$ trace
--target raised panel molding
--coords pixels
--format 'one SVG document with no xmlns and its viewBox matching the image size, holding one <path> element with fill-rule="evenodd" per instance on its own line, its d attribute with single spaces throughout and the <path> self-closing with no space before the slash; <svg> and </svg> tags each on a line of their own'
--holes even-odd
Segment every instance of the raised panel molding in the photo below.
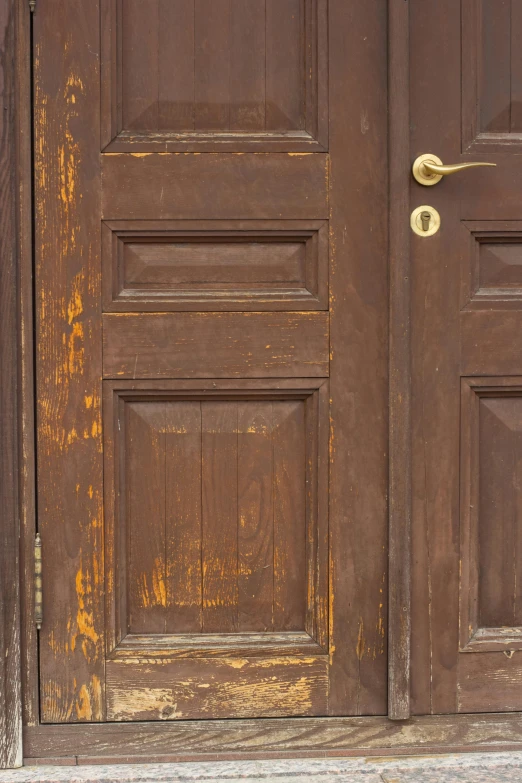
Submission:
<svg viewBox="0 0 522 783">
<path fill-rule="evenodd" d="M 102 147 L 112 151 L 150 151 L 240 149 L 283 151 L 307 149 L 326 150 L 328 141 L 327 96 L 327 0 L 208 0 L 102 0 Z"/>
<path fill-rule="evenodd" d="M 185 658 L 323 655 L 327 652 L 327 522 L 325 504 L 327 480 L 327 382 L 311 380 L 288 381 L 158 382 L 106 382 L 104 394 L 105 446 L 107 610 L 108 624 L 107 653 L 112 661 L 169 660 Z"/>
<path fill-rule="evenodd" d="M 522 649 L 522 471 L 522 378 L 512 377 L 462 378 L 461 393 L 461 573 L 460 600 L 460 647 L 462 652 L 510 652 Z"/>
<path fill-rule="evenodd" d="M 328 229 L 326 221 L 119 221 L 103 223 L 103 286 L 105 311 L 164 311 L 193 310 L 200 311 L 324 310 L 328 308 Z"/>
<path fill-rule="evenodd" d="M 519 41 L 522 24 L 522 3 L 518 0 L 461 0 L 462 16 L 462 123 L 463 151 L 476 152 L 493 152 L 522 147 L 522 52 Z"/>
<path fill-rule="evenodd" d="M 522 310 L 522 221 L 512 220 L 510 221 L 464 221 L 463 225 L 470 233 L 469 255 L 464 261 L 462 280 L 462 308 L 466 310 L 503 310 L 507 309 Z"/>
</svg>

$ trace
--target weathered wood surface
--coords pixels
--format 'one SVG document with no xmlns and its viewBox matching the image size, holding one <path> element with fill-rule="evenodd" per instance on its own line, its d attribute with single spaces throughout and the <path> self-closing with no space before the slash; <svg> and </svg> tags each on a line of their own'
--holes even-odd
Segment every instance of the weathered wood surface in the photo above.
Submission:
<svg viewBox="0 0 522 783">
<path fill-rule="evenodd" d="M 20 605 L 18 487 L 18 387 L 17 238 L 18 179 L 16 166 L 17 158 L 17 98 L 15 90 L 17 3 L 7 0 L 0 4 L 0 445 L 0 502 L 2 511 L 0 521 L 0 768 L 20 766 L 22 759 L 22 735 Z"/>
<path fill-rule="evenodd" d="M 167 3 L 153 0 L 145 7 L 137 0 L 129 0 L 124 8 L 114 0 L 103 0 L 102 11 L 103 146 L 114 151 L 172 151 L 176 150 L 211 151 L 221 148 L 243 151 L 269 148 L 275 151 L 324 150 L 328 139 L 327 53 L 326 38 L 327 0 L 287 0 L 282 4 L 274 0 L 251 0 L 247 7 L 242 0 L 172 0 Z"/>
<path fill-rule="evenodd" d="M 320 109 L 325 57 L 330 55 L 332 127 L 331 155 L 275 152 L 269 142 L 252 152 L 187 153 L 99 152 L 97 5 L 83 0 L 60 16 L 57 2 L 53 0 L 36 22 L 37 264 L 40 516 L 50 555 L 46 569 L 47 620 L 42 631 L 41 674 L 44 721 L 55 722 L 141 719 L 386 713 L 386 550 L 388 295 L 386 258 L 387 178 L 368 176 L 386 161 L 386 4 L 357 8 L 332 0 L 327 31 L 324 0 L 291 1 L 297 12 L 276 32 L 292 44 L 271 53 L 280 73 L 278 100 L 295 106 L 281 127 L 289 131 L 298 122 L 296 96 L 284 82 L 299 57 L 306 109 L 300 124 L 324 140 L 325 109 Z M 207 311 L 182 312 L 138 311 L 101 314 L 101 292 L 110 305 L 118 259 L 113 231 L 164 231 L 151 256 L 135 248 L 132 275 L 145 274 L 145 284 L 178 285 L 168 274 L 173 252 L 191 255 L 194 246 L 167 244 L 174 222 L 199 222 L 200 255 L 213 286 L 246 285 L 253 276 L 252 253 L 232 242 L 216 251 L 216 231 L 256 222 L 259 230 L 317 230 L 317 249 L 326 259 L 325 221 L 330 220 L 330 312 L 256 312 L 254 295 L 242 312 Z M 157 100 L 152 48 L 158 4 L 150 3 L 151 16 L 132 0 L 118 38 L 127 53 L 143 48 L 140 78 L 123 75 L 127 101 L 121 120 L 154 135 L 157 117 L 170 107 Z M 307 634 L 315 648 L 292 654 L 283 642 L 276 653 L 187 656 L 158 649 L 156 634 L 198 633 L 229 635 L 229 648 L 239 631 L 258 633 L 283 631 Z M 216 104 L 208 89 L 215 75 L 205 69 L 210 82 L 200 84 L 195 115 L 209 125 L 207 142 L 238 108 Z M 217 24 L 195 31 L 209 42 L 203 58 L 228 45 L 227 3 L 206 4 Z M 324 297 L 328 276 L 299 249 L 301 271 L 282 274 Z M 102 353 L 104 362 L 104 543 L 101 522 L 102 463 L 99 397 Z M 133 657 L 121 654 L 128 632 L 150 638 Z M 65 48 L 65 57 L 55 66 L 48 40 Z M 104 592 L 107 599 L 107 651 L 102 652 Z M 270 24 L 283 13 L 276 2 L 266 4 Z M 102 219 L 107 263 L 101 268 L 99 252 Z M 191 260 L 189 285 L 200 282 Z M 103 20 L 117 4 L 102 2 Z M 103 69 L 104 92 L 114 72 Z M 103 675 L 109 675 L 105 714 Z M 151 23 L 134 26 L 132 14 Z"/>
<path fill-rule="evenodd" d="M 257 154 L 238 154 L 230 153 L 197 155 L 181 153 L 154 154 L 136 153 L 105 153 L 102 162 L 102 180 L 103 186 L 102 215 L 105 220 L 214 219 L 324 219 L 328 217 L 327 191 L 328 187 L 327 156 L 322 154 L 272 154 L 261 152 Z"/>
<path fill-rule="evenodd" d="M 434 716 L 414 718 L 401 723 L 378 717 L 309 719 L 214 721 L 193 721 L 156 724 L 150 723 L 81 726 L 75 725 L 31 727 L 24 730 L 25 753 L 27 757 L 71 757 L 71 748 L 78 749 L 77 763 L 104 763 L 124 761 L 162 761 L 201 760 L 296 756 L 390 755 L 483 750 L 522 749 L 522 716 L 491 714 L 485 715 Z"/>
<path fill-rule="evenodd" d="M 39 698 L 37 632 L 34 620 L 34 544 L 36 528 L 35 435 L 33 267 L 33 249 L 32 142 L 31 67 L 31 44 L 30 11 L 26 3 L 20 3 L 18 7 L 17 34 L 17 71 L 18 143 L 17 166 L 19 182 L 18 222 L 19 236 L 18 258 L 19 266 L 19 327 L 20 331 L 19 396 L 19 439 L 20 524 L 21 532 L 20 551 L 21 555 L 22 603 L 21 608 L 23 725 L 36 725 L 39 720 Z"/>
<path fill-rule="evenodd" d="M 386 3 L 356 4 L 335 0 L 330 3 L 331 110 L 336 118 L 331 127 L 330 307 L 331 311 L 330 528 L 330 630 L 331 658 L 330 715 L 386 714 L 387 616 L 388 563 L 384 543 L 387 539 L 387 466 L 388 348 L 387 181 L 381 165 L 387 158 L 386 76 L 387 28 Z"/>
<path fill-rule="evenodd" d="M 324 220 L 278 220 L 226 221 L 110 221 L 103 224 L 102 231 L 103 241 L 102 250 L 104 310 L 121 312 L 190 311 L 328 310 L 328 222 Z"/>
<path fill-rule="evenodd" d="M 50 0 L 34 17 L 35 171 L 35 252 L 38 449 L 38 521 L 43 543 L 44 623 L 40 634 L 41 718 L 45 721 L 99 721 L 104 714 L 102 479 L 101 406 L 101 278 L 99 196 L 99 2 L 66 3 Z"/>
<path fill-rule="evenodd" d="M 442 0 L 433 19 L 428 21 L 420 4 L 410 2 L 412 155 L 433 151 L 445 162 L 482 160 L 497 164 L 495 168 L 476 169 L 429 189 L 429 203 L 441 213 L 441 229 L 430 241 L 412 236 L 412 265 L 413 469 L 413 559 L 412 620 L 415 642 L 412 652 L 412 695 L 415 714 L 521 710 L 520 648 L 508 642 L 522 632 L 518 575 L 522 567 L 520 498 L 522 406 L 519 379 L 522 374 L 522 297 L 516 283 L 522 250 L 520 239 L 522 169 L 514 94 L 520 71 L 519 52 L 510 57 L 510 41 L 519 34 L 511 10 L 520 3 L 465 2 L 459 7 L 450 0 Z M 412 205 L 426 202 L 427 190 L 412 181 Z M 426 106 L 426 94 L 439 109 L 434 111 Z M 443 73 L 453 74 L 451 80 L 441 79 Z"/>
<path fill-rule="evenodd" d="M 154 721 L 162 720 L 239 718 L 326 715 L 328 710 L 328 656 L 307 657 L 301 656 L 204 659 L 181 659 L 147 662 L 143 658 L 135 663 L 125 659 L 107 661 L 107 718 L 112 721 Z"/>
<path fill-rule="evenodd" d="M 130 314 L 107 314 L 103 315 L 104 373 L 105 378 L 178 378 L 316 377 L 327 376 L 329 371 L 329 319 L 327 313 L 202 313 Z"/>
<path fill-rule="evenodd" d="M 410 177 L 409 164 L 410 153 L 409 126 L 409 4 L 390 0 L 389 5 L 389 156 L 389 262 L 390 269 L 389 446 L 389 534 L 388 699 L 388 716 L 393 719 L 407 719 L 410 715 L 411 581 L 411 294 L 409 204 Z"/>
</svg>

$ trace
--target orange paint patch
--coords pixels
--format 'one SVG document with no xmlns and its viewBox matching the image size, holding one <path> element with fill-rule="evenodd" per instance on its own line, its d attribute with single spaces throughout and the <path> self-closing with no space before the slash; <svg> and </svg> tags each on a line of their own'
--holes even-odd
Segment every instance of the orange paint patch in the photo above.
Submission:
<svg viewBox="0 0 522 783">
<path fill-rule="evenodd" d="M 84 568 L 82 562 L 80 562 L 80 567 L 76 575 L 76 582 L 77 604 L 78 608 L 76 618 L 76 629 L 74 629 L 71 638 L 71 648 L 74 652 L 79 639 L 81 642 L 83 654 L 86 660 L 89 661 L 96 657 L 97 652 L 96 648 L 101 638 L 95 629 L 94 620 L 93 595 L 93 578 L 90 572 Z"/>
<path fill-rule="evenodd" d="M 360 662 L 364 656 L 365 652 L 365 648 L 364 627 L 362 618 L 360 618 L 359 625 L 358 640 L 356 650 L 357 656 Z"/>
</svg>

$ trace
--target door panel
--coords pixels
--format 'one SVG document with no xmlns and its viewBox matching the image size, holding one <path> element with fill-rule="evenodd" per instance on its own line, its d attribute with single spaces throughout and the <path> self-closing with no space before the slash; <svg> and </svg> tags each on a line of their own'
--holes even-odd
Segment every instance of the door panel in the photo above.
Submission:
<svg viewBox="0 0 522 783">
<path fill-rule="evenodd" d="M 355 173 L 354 157 L 385 158 L 385 12 L 357 12 L 338 0 L 116 0 L 50 0 L 34 18 L 35 58 L 37 385 L 38 409 L 38 526 L 44 542 L 44 622 L 40 638 L 41 720 L 48 723 L 366 714 L 386 713 L 386 404 L 387 308 L 385 181 Z M 349 34 L 372 40 L 363 67 L 377 86 L 371 94 L 345 54 Z M 335 75 L 331 99 L 339 118 L 329 151 L 327 73 Z M 351 228 L 369 220 L 361 205 L 375 205 L 363 243 Z M 364 118 L 352 109 L 347 90 L 364 103 Z"/>
<path fill-rule="evenodd" d="M 132 314 L 105 314 L 103 320 L 104 342 L 104 374 L 106 378 L 121 378 L 248 377 L 320 377 L 328 374 L 328 316 L 322 313 L 296 313 L 291 315 L 262 313 L 244 314 L 239 313 L 214 315 L 185 313 L 177 314 Z"/>
<path fill-rule="evenodd" d="M 463 98 L 463 141 L 466 148 L 485 149 L 499 142 L 520 145 L 520 135 L 522 131 L 522 59 L 518 39 L 522 17 L 522 8 L 517 0 L 463 0 L 462 8 Z"/>
<path fill-rule="evenodd" d="M 327 0 L 197 0 L 102 0 L 103 30 L 102 66 L 103 82 L 102 138 L 107 150 L 231 149 L 325 150 L 328 142 L 327 89 Z"/>
<path fill-rule="evenodd" d="M 102 253 L 104 296 L 104 310 L 109 311 L 133 311 L 222 310 L 326 310 L 328 306 L 328 221 L 241 220 L 236 221 L 108 221 L 102 225 Z"/>
<path fill-rule="evenodd" d="M 412 157 L 432 151 L 446 163 L 482 159 L 498 166 L 461 172 L 428 189 L 413 183 L 411 206 L 428 203 L 440 211 L 441 231 L 429 239 L 412 237 L 413 290 L 414 544 L 413 692 L 415 712 L 482 712 L 520 709 L 520 623 L 518 573 L 522 565 L 521 538 L 519 432 L 521 426 L 520 381 L 522 370 L 520 272 L 522 260 L 520 237 L 522 174 L 517 88 L 520 66 L 517 41 L 522 11 L 521 0 L 463 0 L 459 3 L 443 2 L 433 20 L 426 21 L 424 3 L 412 4 Z"/>
</svg>

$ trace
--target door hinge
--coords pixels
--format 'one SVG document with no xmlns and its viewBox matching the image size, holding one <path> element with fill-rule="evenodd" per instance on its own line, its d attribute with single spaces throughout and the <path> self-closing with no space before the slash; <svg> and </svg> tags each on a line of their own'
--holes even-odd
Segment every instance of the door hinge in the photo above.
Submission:
<svg viewBox="0 0 522 783">
<path fill-rule="evenodd" d="M 36 627 L 40 631 L 43 621 L 43 595 L 42 572 L 42 543 L 40 534 L 36 535 L 34 550 L 34 615 Z"/>
<path fill-rule="evenodd" d="M 31 13 L 34 13 L 36 6 L 36 0 L 29 0 L 29 6 Z"/>
</svg>

